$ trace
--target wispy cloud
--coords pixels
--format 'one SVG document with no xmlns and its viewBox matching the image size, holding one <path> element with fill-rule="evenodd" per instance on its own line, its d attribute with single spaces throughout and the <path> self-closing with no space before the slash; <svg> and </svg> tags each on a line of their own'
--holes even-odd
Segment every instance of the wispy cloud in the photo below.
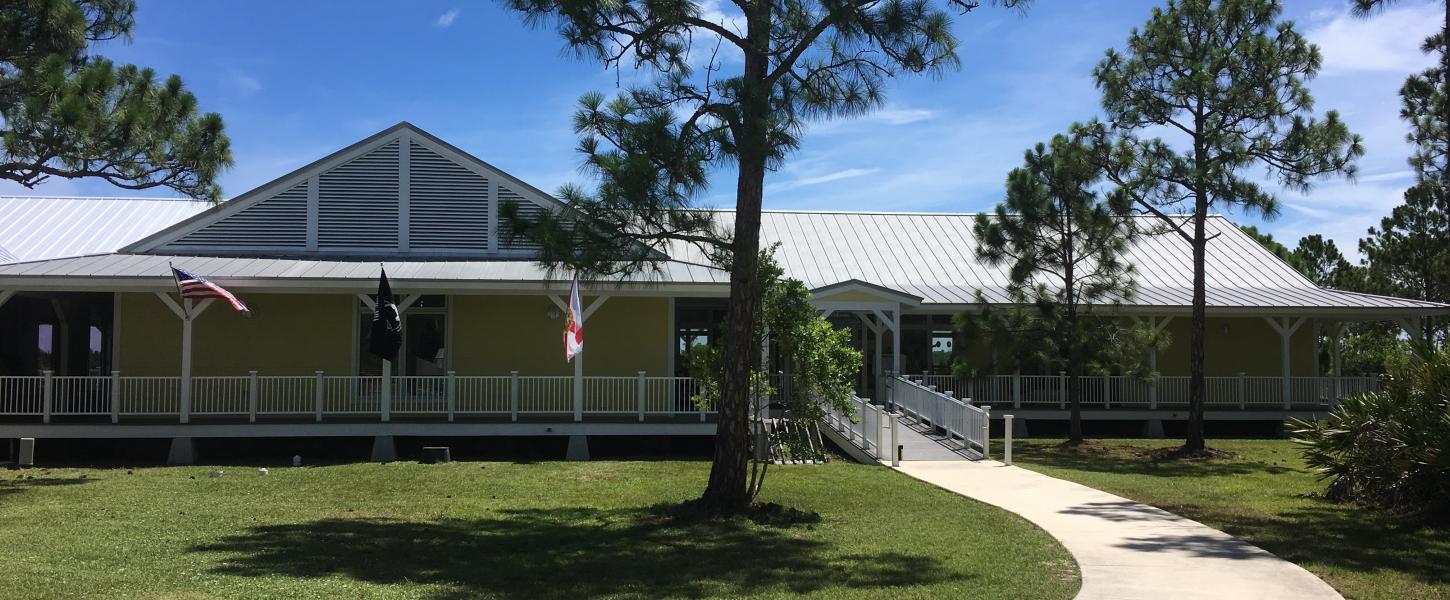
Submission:
<svg viewBox="0 0 1450 600">
<path fill-rule="evenodd" d="M 452 26 L 460 14 L 462 9 L 454 8 L 445 12 L 438 17 L 434 23 L 435 27 L 444 28 Z"/>
<path fill-rule="evenodd" d="M 770 185 L 771 190 L 776 192 L 789 190 L 873 174 L 880 170 L 876 168 L 850 168 L 824 174 L 798 178 L 776 183 Z"/>
<path fill-rule="evenodd" d="M 1350 14 L 1347 1 L 1345 8 L 1330 15 L 1318 11 L 1315 16 L 1324 21 L 1306 32 L 1306 37 L 1320 47 L 1324 59 L 1323 72 L 1327 75 L 1344 74 L 1367 71 L 1411 72 L 1421 70 L 1433 64 L 1434 58 L 1423 53 L 1420 49 L 1424 39 L 1437 30 L 1443 18 L 1443 7 L 1436 4 L 1405 4 L 1388 9 L 1370 18 L 1361 18 Z"/>
<path fill-rule="evenodd" d="M 232 71 L 226 74 L 223 79 L 223 83 L 228 87 L 236 90 L 246 95 L 250 95 L 259 92 L 263 89 L 263 84 L 256 76 L 245 73 Z"/>
<path fill-rule="evenodd" d="M 904 125 L 934 119 L 939 115 L 937 110 L 888 106 L 872 114 L 872 118 L 878 119 L 890 125 Z"/>
</svg>

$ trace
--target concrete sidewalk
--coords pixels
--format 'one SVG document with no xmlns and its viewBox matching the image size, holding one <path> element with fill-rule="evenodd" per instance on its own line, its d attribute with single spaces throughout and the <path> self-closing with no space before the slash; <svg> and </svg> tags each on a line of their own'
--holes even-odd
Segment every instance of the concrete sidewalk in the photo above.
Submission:
<svg viewBox="0 0 1450 600">
<path fill-rule="evenodd" d="M 1120 600 L 1141 599 L 1306 599 L 1343 600 L 1331 586 L 1307 571 L 1268 552 L 1222 532 L 1165 511 L 1081 485 L 992 461 L 914 461 L 901 463 L 898 471 L 951 491 L 1017 513 L 1051 534 L 1071 552 L 1083 572 L 1079 600 L 1108 599 Z"/>
</svg>

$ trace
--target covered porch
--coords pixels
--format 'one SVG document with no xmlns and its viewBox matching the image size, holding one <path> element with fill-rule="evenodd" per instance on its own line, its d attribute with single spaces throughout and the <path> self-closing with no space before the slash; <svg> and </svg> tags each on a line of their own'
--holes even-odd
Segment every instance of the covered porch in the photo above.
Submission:
<svg viewBox="0 0 1450 600">
<path fill-rule="evenodd" d="M 373 297 L 365 292 L 318 292 L 272 285 L 263 291 L 234 288 L 253 307 L 251 319 L 234 313 L 223 302 L 182 300 L 153 278 L 148 289 L 91 290 L 41 289 L 0 291 L 0 321 L 13 331 L 5 349 L 12 358 L 0 371 L 0 421 L 19 423 L 166 423 L 553 422 L 706 423 L 716 410 L 696 403 L 697 382 L 677 370 L 685 350 L 702 334 L 690 325 L 721 300 L 706 293 L 680 299 L 655 288 L 601 285 L 583 296 L 587 351 L 566 363 L 562 350 L 566 287 L 558 283 L 495 289 L 412 286 L 395 279 L 404 340 L 396 360 L 385 361 L 367 352 Z M 44 307 L 75 304 L 75 299 L 85 299 L 96 309 L 80 317 Z M 87 337 L 61 333 L 77 329 L 91 331 Z M 60 359 L 72 355 L 91 355 L 90 361 Z"/>
</svg>

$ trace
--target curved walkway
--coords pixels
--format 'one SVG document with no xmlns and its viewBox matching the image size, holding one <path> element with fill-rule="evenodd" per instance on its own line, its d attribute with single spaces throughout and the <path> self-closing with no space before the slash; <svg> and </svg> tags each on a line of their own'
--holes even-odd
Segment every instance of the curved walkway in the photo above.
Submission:
<svg viewBox="0 0 1450 600">
<path fill-rule="evenodd" d="M 950 461 L 903 461 L 898 471 L 948 490 L 1017 513 L 1055 536 L 1073 555 L 1082 571 L 1082 587 L 1077 599 L 1173 599 L 1306 599 L 1343 600 L 1333 588 L 1302 568 L 1237 538 L 1174 514 L 1095 489 L 993 461 Z"/>
</svg>

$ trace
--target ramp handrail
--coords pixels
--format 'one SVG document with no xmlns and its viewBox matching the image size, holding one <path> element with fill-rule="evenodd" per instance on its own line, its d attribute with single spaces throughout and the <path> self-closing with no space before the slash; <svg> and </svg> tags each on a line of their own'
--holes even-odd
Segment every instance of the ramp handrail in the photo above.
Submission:
<svg viewBox="0 0 1450 600">
<path fill-rule="evenodd" d="M 892 383 L 892 401 L 898 409 L 910 417 L 944 431 L 950 436 L 962 439 L 963 449 L 978 452 L 984 457 L 989 455 L 989 439 L 990 408 L 974 406 L 969 399 L 958 399 L 902 376 L 896 376 Z"/>
<path fill-rule="evenodd" d="M 889 413 L 884 407 L 874 404 L 870 400 L 852 395 L 849 401 L 853 410 L 849 415 L 832 407 L 824 417 L 824 424 L 845 438 L 848 443 L 862 450 L 868 455 L 878 460 L 890 457 L 888 440 L 889 424 Z"/>
</svg>

